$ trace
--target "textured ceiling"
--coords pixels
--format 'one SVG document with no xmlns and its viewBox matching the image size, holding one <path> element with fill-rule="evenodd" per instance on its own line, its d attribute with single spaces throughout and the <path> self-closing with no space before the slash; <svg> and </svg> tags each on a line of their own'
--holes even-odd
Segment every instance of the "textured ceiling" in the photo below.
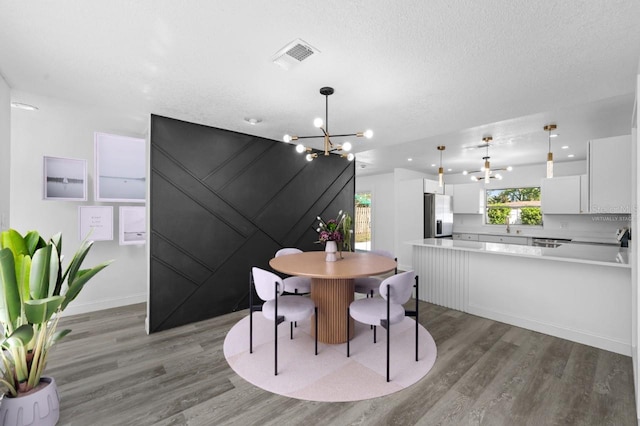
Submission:
<svg viewBox="0 0 640 426">
<path fill-rule="evenodd" d="M 330 131 L 335 134 L 374 129 L 375 138 L 353 140 L 358 161 L 368 173 L 403 167 L 426 170 L 439 158 L 435 146 L 445 143 L 447 166 L 457 171 L 476 166 L 482 155 L 466 148 L 480 143 L 484 135 L 492 135 L 497 142 L 491 152 L 492 160 L 517 165 L 544 161 L 548 137 L 541 127 L 548 122 L 558 123 L 558 144 L 569 144 L 577 159 L 584 158 L 586 139 L 629 132 L 640 50 L 640 1 L 593 0 L 562 2 L 441 0 L 392 2 L 387 0 L 351 1 L 198 1 L 138 0 L 35 2 L 1 0 L 0 5 L 0 73 L 15 91 L 14 102 L 22 91 L 112 109 L 143 118 L 153 113 L 280 140 L 283 134 L 314 134 L 313 117 L 324 116 L 324 98 L 317 92 L 322 85 L 336 88 L 329 100 Z M 298 37 L 321 51 L 287 72 L 269 61 L 274 53 Z M 253 127 L 243 119 L 256 118 L 263 122 Z"/>
</svg>

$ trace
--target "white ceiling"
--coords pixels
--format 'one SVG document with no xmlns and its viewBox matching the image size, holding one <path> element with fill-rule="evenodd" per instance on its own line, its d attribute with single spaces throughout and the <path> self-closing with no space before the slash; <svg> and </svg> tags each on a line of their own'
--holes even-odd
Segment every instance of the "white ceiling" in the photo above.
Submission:
<svg viewBox="0 0 640 426">
<path fill-rule="evenodd" d="M 432 172 L 431 164 L 440 160 L 436 145 L 447 145 L 443 164 L 457 172 L 478 167 L 485 150 L 465 148 L 481 144 L 483 136 L 492 135 L 495 142 L 490 151 L 492 166 L 521 165 L 545 161 L 547 148 L 546 123 L 557 123 L 560 136 L 552 141 L 557 162 L 566 160 L 565 153 L 575 153 L 573 160 L 584 159 L 586 139 L 622 134 L 630 131 L 640 47 L 640 2 L 634 0 L 535 1 L 521 0 L 339 1 L 286 0 L 265 2 L 254 1 L 76 0 L 37 2 L 1 0 L 0 5 L 0 73 L 15 91 L 14 102 L 22 91 L 115 110 L 141 119 L 153 113 L 279 140 L 285 133 L 309 135 L 319 131 L 312 126 L 313 117 L 324 116 L 324 98 L 317 91 L 325 85 L 336 88 L 329 100 L 330 131 L 334 134 L 374 129 L 374 138 L 353 140 L 360 173 L 380 173 L 399 167 Z M 269 60 L 278 50 L 298 37 L 321 51 L 287 72 Z M 245 117 L 263 120 L 255 127 L 244 122 Z"/>
</svg>

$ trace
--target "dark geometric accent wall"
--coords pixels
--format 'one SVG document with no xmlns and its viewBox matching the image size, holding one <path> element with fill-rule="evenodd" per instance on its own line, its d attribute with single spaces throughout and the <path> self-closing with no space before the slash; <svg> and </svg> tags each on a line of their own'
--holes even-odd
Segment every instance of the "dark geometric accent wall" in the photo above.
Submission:
<svg viewBox="0 0 640 426">
<path fill-rule="evenodd" d="M 248 307 L 249 270 L 253 266 L 269 269 L 268 262 L 281 247 L 297 247 L 303 250 L 322 250 L 323 246 L 316 244 L 316 216 L 333 217 L 342 209 L 354 216 L 355 164 L 334 154 L 308 163 L 290 144 L 164 117 L 152 115 L 151 124 L 150 264 L 149 331 L 154 332 L 206 319 Z"/>
</svg>

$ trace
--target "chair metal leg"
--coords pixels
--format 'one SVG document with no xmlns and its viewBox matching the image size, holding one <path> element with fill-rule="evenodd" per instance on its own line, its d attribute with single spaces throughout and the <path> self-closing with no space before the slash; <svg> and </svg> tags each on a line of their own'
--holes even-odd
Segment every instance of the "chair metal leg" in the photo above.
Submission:
<svg viewBox="0 0 640 426">
<path fill-rule="evenodd" d="M 249 301 L 250 313 L 249 311 L 250 319 L 250 337 L 249 335 L 250 341 L 250 355 L 252 352 L 252 326 L 253 320 L 252 322 L 253 304 L 253 287 L 252 282 L 253 278 L 251 270 L 250 269 L 249 292 Z"/>
<path fill-rule="evenodd" d="M 375 326 L 373 326 L 373 340 L 374 344 L 377 343 L 376 340 L 376 333 L 377 327 Z"/>
<path fill-rule="evenodd" d="M 415 286 L 416 290 L 415 309 L 415 324 L 416 322 L 415 329 L 415 360 L 417 363 L 418 359 L 418 328 L 419 316 L 418 289 L 418 276 L 416 275 L 415 279 L 416 283 Z"/>
<path fill-rule="evenodd" d="M 350 333 L 350 309 L 348 306 L 347 311 L 347 322 L 346 320 L 347 326 L 347 336 L 346 334 L 347 340 L 347 357 L 350 357 L 350 341 L 349 337 Z"/>
<path fill-rule="evenodd" d="M 278 354 L 277 348 L 278 342 L 278 335 L 277 331 L 278 323 L 278 299 L 277 282 L 274 288 L 275 288 L 275 306 L 274 329 L 274 375 L 277 376 L 278 372 L 277 362 Z"/>
<path fill-rule="evenodd" d="M 390 381 L 389 374 L 390 364 L 389 360 L 390 356 L 390 326 L 391 328 L 390 319 L 390 287 L 391 286 L 387 285 L 387 319 L 386 323 L 387 337 L 387 345 L 386 349 L 387 353 L 386 370 L 386 377 L 388 383 Z"/>
<path fill-rule="evenodd" d="M 315 354 L 317 357 L 318 351 L 318 308 L 316 307 L 314 308 L 315 314 Z"/>
<path fill-rule="evenodd" d="M 290 322 L 290 340 L 294 339 L 293 338 L 293 322 Z"/>
</svg>

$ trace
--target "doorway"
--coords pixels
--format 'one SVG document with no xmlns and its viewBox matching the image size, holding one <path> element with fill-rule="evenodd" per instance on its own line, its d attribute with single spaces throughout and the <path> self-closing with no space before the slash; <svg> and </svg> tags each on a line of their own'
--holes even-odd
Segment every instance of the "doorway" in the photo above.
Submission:
<svg viewBox="0 0 640 426">
<path fill-rule="evenodd" d="M 354 248 L 357 250 L 371 251 L 371 192 L 359 192 L 355 194 L 355 244 Z"/>
</svg>

